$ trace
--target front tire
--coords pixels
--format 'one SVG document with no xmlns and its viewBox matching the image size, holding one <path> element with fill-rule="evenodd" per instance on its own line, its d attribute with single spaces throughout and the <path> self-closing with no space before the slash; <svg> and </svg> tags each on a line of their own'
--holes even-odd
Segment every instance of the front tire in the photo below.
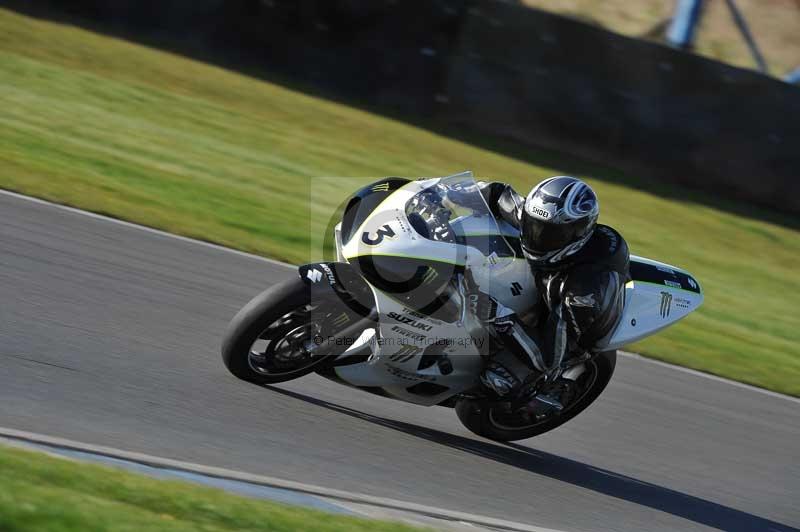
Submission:
<svg viewBox="0 0 800 532">
<path fill-rule="evenodd" d="M 306 284 L 298 277 L 275 285 L 258 295 L 237 313 L 230 323 L 223 340 L 221 352 L 224 364 L 231 373 L 242 380 L 259 384 L 271 384 L 292 380 L 312 372 L 329 357 L 323 356 L 317 357 L 295 369 L 289 367 L 285 370 L 272 373 L 256 370 L 251 358 L 253 345 L 262 338 L 269 327 L 284 318 L 291 313 L 310 305 L 310 293 Z M 280 341 L 279 338 L 272 341 Z"/>
<path fill-rule="evenodd" d="M 531 438 L 552 430 L 567 422 L 582 412 L 596 400 L 606 387 L 612 376 L 616 365 L 616 351 L 608 351 L 597 354 L 586 364 L 593 364 L 596 372 L 592 382 L 580 397 L 563 412 L 554 414 L 530 426 L 515 428 L 503 425 L 497 421 L 497 414 L 493 411 L 496 407 L 485 399 L 461 399 L 456 405 L 455 410 L 460 420 L 465 427 L 474 433 L 495 441 L 513 441 Z"/>
</svg>

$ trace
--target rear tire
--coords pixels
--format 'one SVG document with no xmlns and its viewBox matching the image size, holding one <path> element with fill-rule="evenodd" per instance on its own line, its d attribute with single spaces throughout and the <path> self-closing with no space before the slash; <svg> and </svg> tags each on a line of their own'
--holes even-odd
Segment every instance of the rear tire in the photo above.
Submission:
<svg viewBox="0 0 800 532">
<path fill-rule="evenodd" d="M 605 389 L 613 374 L 616 363 L 616 351 L 601 352 L 590 361 L 596 365 L 597 375 L 590 389 L 575 403 L 571 405 L 561 414 L 557 414 L 531 427 L 513 429 L 498 426 L 492 415 L 492 407 L 486 399 L 461 399 L 456 405 L 455 410 L 460 420 L 465 427 L 474 433 L 489 439 L 497 441 L 513 441 L 531 438 L 552 430 L 569 421 L 590 406 Z"/>
<path fill-rule="evenodd" d="M 221 353 L 224 364 L 231 373 L 242 380 L 259 384 L 268 384 L 289 381 L 312 372 L 329 357 L 320 356 L 318 361 L 294 371 L 289 371 L 275 375 L 270 375 L 254 370 L 250 362 L 251 348 L 268 326 L 285 315 L 310 303 L 310 292 L 307 285 L 298 277 L 272 286 L 254 298 L 234 316 L 228 327 L 222 343 Z"/>
</svg>

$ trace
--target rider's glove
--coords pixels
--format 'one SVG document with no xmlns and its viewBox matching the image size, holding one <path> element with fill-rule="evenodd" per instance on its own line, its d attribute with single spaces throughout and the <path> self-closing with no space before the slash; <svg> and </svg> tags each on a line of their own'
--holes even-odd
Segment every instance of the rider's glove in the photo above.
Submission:
<svg viewBox="0 0 800 532">
<path fill-rule="evenodd" d="M 492 390 L 499 396 L 504 396 L 508 394 L 518 386 L 519 382 L 507 368 L 493 360 L 487 366 L 480 376 L 480 380 L 484 386 Z"/>
</svg>

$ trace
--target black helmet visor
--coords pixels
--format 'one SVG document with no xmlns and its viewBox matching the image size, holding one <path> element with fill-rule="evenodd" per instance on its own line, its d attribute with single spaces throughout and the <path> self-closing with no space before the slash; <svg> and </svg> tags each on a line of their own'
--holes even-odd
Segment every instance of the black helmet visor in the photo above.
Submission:
<svg viewBox="0 0 800 532">
<path fill-rule="evenodd" d="M 587 219 L 580 219 L 564 224 L 554 224 L 529 216 L 523 216 L 522 242 L 526 250 L 536 255 L 543 255 L 553 251 L 560 250 L 577 241 L 583 236 L 587 227 Z"/>
</svg>

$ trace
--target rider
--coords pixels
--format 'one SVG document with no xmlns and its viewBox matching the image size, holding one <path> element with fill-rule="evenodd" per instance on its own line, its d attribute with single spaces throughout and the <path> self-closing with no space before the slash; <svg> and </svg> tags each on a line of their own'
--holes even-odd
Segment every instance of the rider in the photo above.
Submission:
<svg viewBox="0 0 800 532">
<path fill-rule="evenodd" d="M 557 382 L 565 363 L 587 352 L 601 339 L 611 333 L 621 316 L 624 299 L 624 287 L 629 277 L 629 254 L 626 242 L 618 232 L 610 227 L 597 224 L 599 209 L 597 197 L 589 185 L 575 177 L 557 176 L 545 180 L 535 186 L 525 198 L 516 193 L 510 185 L 496 182 L 477 184 L 495 216 L 519 229 L 522 251 L 535 278 L 543 318 L 534 324 L 526 323 L 486 294 L 478 292 L 478 312 L 484 322 L 492 324 L 499 340 L 506 348 L 493 357 L 481 375 L 482 383 L 499 395 L 513 399 L 525 395 L 534 381 Z M 543 393 L 536 398 L 557 408 L 561 408 L 560 400 Z M 532 361 L 520 365 L 520 358 Z"/>
</svg>

